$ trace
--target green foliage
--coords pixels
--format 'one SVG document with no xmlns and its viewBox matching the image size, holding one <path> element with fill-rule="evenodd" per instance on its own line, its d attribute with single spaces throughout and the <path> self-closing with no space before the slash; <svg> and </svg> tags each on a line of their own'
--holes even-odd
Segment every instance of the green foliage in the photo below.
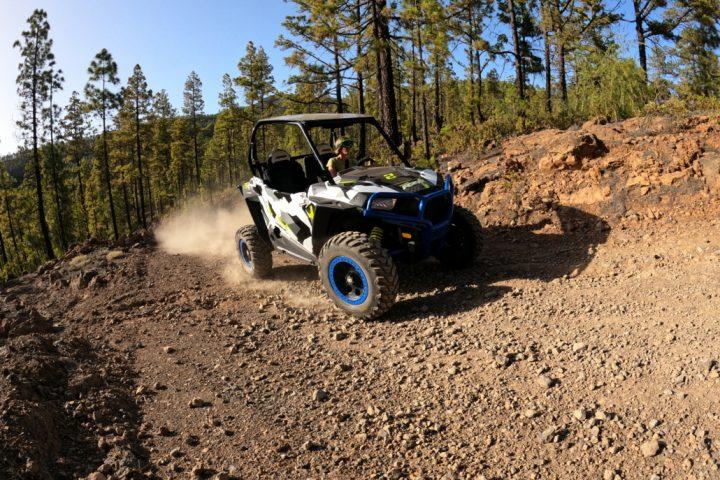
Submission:
<svg viewBox="0 0 720 480">
<path fill-rule="evenodd" d="M 570 98 L 570 107 L 574 116 L 579 119 L 584 119 L 596 116 L 601 116 L 616 120 L 623 119 L 640 114 L 649 97 L 649 90 L 642 70 L 630 59 L 622 59 L 612 50 L 603 51 L 593 50 L 584 55 L 578 63 L 576 68 L 575 85 L 571 91 Z"/>
<path fill-rule="evenodd" d="M 720 112 L 720 98 L 689 94 L 681 97 L 677 96 L 672 97 L 659 102 L 652 102 L 647 104 L 643 110 L 643 114 L 648 115 L 665 115 L 677 117 L 687 116 L 693 112 Z"/>
</svg>

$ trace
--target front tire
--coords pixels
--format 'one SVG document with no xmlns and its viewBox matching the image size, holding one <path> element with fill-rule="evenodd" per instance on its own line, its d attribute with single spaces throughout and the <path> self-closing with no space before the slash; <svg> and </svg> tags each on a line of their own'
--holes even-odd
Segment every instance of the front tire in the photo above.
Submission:
<svg viewBox="0 0 720 480">
<path fill-rule="evenodd" d="M 441 263 L 448 268 L 455 269 L 473 265 L 483 248 L 482 227 L 476 216 L 469 210 L 461 206 L 455 205 L 454 207 L 453 214 L 444 243 L 439 249 L 436 256 Z"/>
<path fill-rule="evenodd" d="M 370 319 L 379 317 L 392 307 L 396 299 L 398 288 L 398 275 L 394 264 L 388 252 L 364 233 L 356 232 L 344 232 L 330 238 L 323 247 L 319 256 L 319 272 L 326 294 L 340 309 L 359 318 Z"/>
<path fill-rule="evenodd" d="M 264 278 L 269 276 L 272 271 L 272 259 L 271 248 L 260 235 L 256 225 L 247 225 L 238 229 L 235 235 L 236 246 L 241 266 L 245 272 L 254 278 Z"/>
</svg>

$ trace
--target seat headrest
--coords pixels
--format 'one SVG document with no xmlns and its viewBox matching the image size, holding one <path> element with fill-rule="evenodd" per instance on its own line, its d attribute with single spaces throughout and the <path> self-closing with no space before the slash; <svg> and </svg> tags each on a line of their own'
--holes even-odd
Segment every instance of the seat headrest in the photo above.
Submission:
<svg viewBox="0 0 720 480">
<path fill-rule="evenodd" d="M 323 144 L 318 144 L 317 147 L 318 154 L 321 155 L 334 154 L 334 152 L 332 148 L 329 144 Z"/>
<path fill-rule="evenodd" d="M 292 159 L 289 154 L 285 151 L 277 149 L 271 152 L 269 156 L 268 162 L 272 164 L 284 161 L 288 161 Z"/>
</svg>

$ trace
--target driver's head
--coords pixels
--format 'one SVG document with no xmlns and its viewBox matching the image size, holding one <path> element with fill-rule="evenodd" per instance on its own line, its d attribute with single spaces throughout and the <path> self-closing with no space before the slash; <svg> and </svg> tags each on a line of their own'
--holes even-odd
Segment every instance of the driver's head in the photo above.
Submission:
<svg viewBox="0 0 720 480">
<path fill-rule="evenodd" d="M 354 145 L 353 140 L 348 138 L 341 137 L 336 140 L 335 145 L 335 150 L 336 154 L 344 157 L 348 155 L 350 150 Z"/>
</svg>

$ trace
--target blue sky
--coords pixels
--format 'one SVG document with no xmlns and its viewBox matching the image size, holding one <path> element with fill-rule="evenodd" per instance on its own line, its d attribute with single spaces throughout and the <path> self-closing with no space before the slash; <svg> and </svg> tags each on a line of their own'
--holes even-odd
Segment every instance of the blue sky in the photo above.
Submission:
<svg viewBox="0 0 720 480">
<path fill-rule="evenodd" d="M 283 31 L 282 22 L 287 14 L 293 13 L 292 4 L 279 0 L 208 0 L 204 2 L 181 0 L 126 0 L 118 1 L 96 0 L 0 0 L 0 154 L 16 151 L 18 141 L 15 122 L 19 117 L 15 80 L 19 55 L 12 45 L 25 27 L 27 18 L 35 7 L 47 10 L 58 65 L 63 69 L 66 83 L 58 102 L 63 105 L 73 90 L 82 91 L 87 79 L 86 67 L 98 51 L 105 47 L 112 53 L 119 66 L 119 77 L 124 84 L 136 63 L 141 64 L 152 90 L 167 89 L 174 107 L 181 107 L 183 84 L 190 71 L 195 70 L 203 81 L 206 112 L 217 112 L 217 99 L 223 73 L 237 74 L 236 64 L 244 53 L 246 43 L 251 40 L 265 48 L 273 65 L 277 88 L 282 88 L 290 73 L 284 62 L 285 52 L 274 47 L 274 42 Z M 616 30 L 625 55 L 635 55 L 629 23 L 622 23 Z M 495 66 L 503 77 L 512 74 L 512 68 L 503 62 Z M 620 5 L 619 14 L 628 12 L 630 1 Z M 454 51 L 460 61 L 465 61 L 462 49 Z M 540 76 L 530 81 L 542 81 Z M 461 67 L 455 67 L 462 76 Z"/>
<path fill-rule="evenodd" d="M 281 23 L 292 7 L 281 0 L 208 0 L 204 2 L 181 0 L 125 0 L 121 2 L 69 0 L 0 0 L 0 155 L 14 151 L 17 145 L 16 121 L 19 117 L 15 80 L 20 55 L 11 45 L 18 38 L 34 8 L 44 8 L 48 14 L 57 62 L 66 77 L 65 90 L 59 101 L 63 105 L 72 90 L 82 91 L 87 79 L 86 69 L 94 55 L 102 48 L 107 48 L 118 62 L 120 79 L 124 83 L 137 62 L 142 66 L 151 88 L 167 90 L 175 108 L 181 105 L 183 84 L 190 71 L 195 70 L 203 80 L 206 111 L 217 111 L 217 98 L 224 72 L 235 76 L 237 62 L 244 53 L 246 43 L 251 40 L 265 48 L 274 67 L 274 75 L 279 87 L 289 74 L 284 62 L 284 52 L 274 48 L 274 42 L 282 30 Z"/>
</svg>

